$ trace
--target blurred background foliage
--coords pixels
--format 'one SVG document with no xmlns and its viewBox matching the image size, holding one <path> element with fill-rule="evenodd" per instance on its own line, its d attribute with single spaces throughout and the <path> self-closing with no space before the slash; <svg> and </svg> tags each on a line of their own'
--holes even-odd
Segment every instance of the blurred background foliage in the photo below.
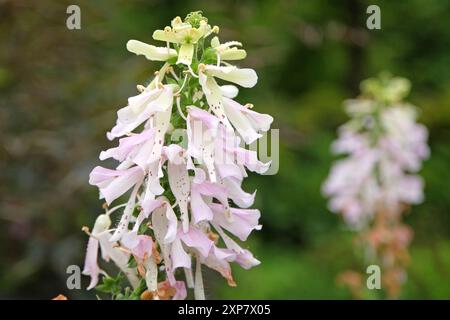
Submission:
<svg viewBox="0 0 450 320">
<path fill-rule="evenodd" d="M 320 187 L 333 160 L 328 149 L 338 125 L 346 120 L 341 101 L 357 95 L 359 82 L 384 70 L 411 80 L 413 87 L 409 100 L 421 108 L 420 121 L 429 126 L 432 157 L 425 163 L 422 173 L 426 181 L 426 202 L 412 209 L 406 220 L 415 230 L 409 276 L 401 298 L 450 298 L 450 198 L 448 189 L 450 178 L 450 2 L 438 0 L 378 1 L 283 0 L 279 1 L 127 1 L 123 0 L 73 1 L 48 1 L 0 0 L 0 298 L 51 298 L 62 292 L 71 298 L 95 298 L 95 292 L 66 289 L 66 267 L 70 264 L 82 265 L 87 237 L 80 232 L 81 225 L 90 225 L 102 210 L 96 189 L 87 184 L 89 171 L 98 163 L 99 152 L 112 144 L 106 140 L 105 133 L 114 123 L 116 110 L 125 105 L 127 97 L 136 94 L 135 84 L 144 83 L 159 65 L 126 52 L 125 45 L 130 37 L 151 43 L 152 30 L 166 26 L 175 15 L 185 16 L 189 11 L 202 10 L 212 24 L 221 26 L 221 39 L 243 41 L 249 57 L 240 64 L 257 69 L 259 82 L 255 89 L 241 89 L 240 102 L 254 102 L 256 111 L 271 113 L 275 119 L 274 128 L 280 128 L 280 171 L 274 176 L 252 176 L 246 183 L 247 190 L 258 189 L 256 207 L 262 210 L 263 231 L 253 234 L 248 245 L 263 264 L 249 271 L 233 267 L 238 288 L 228 288 L 219 275 L 207 274 L 206 289 L 208 298 L 270 298 L 281 299 L 324 298 L 351 298 L 350 292 L 336 284 L 337 273 L 349 268 L 364 271 L 365 267 L 352 247 L 353 234 L 338 217 L 327 210 L 326 201 L 320 194 Z M 81 9 L 82 30 L 69 31 L 66 27 L 66 7 L 77 3 Z M 366 30 L 366 7 L 377 3 L 381 8 L 382 30 Z M 83 289 L 89 280 L 83 277 Z"/>
</svg>

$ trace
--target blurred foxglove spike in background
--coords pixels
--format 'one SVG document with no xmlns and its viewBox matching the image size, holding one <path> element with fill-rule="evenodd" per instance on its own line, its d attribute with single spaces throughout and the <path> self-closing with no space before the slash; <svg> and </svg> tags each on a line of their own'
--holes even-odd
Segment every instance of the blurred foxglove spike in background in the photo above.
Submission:
<svg viewBox="0 0 450 320">
<path fill-rule="evenodd" d="M 426 127 L 416 122 L 416 107 L 403 101 L 410 91 L 410 81 L 402 78 L 393 78 L 384 72 L 380 77 L 363 81 L 361 85 L 361 96 L 354 100 L 350 100 L 345 103 L 349 121 L 340 127 L 338 139 L 331 145 L 333 153 L 345 156 L 334 163 L 329 175 L 323 186 L 323 193 L 330 198 L 329 207 L 331 211 L 341 214 L 348 225 L 358 231 L 360 243 L 365 247 L 367 261 L 380 264 L 383 272 L 383 283 L 389 297 L 397 298 L 400 292 L 400 287 L 405 279 L 405 270 L 409 257 L 407 248 L 412 238 L 412 229 L 402 222 L 402 216 L 412 204 L 420 204 L 423 200 L 423 180 L 418 174 L 424 160 L 428 158 L 430 152 L 427 144 L 428 132 Z"/>
</svg>

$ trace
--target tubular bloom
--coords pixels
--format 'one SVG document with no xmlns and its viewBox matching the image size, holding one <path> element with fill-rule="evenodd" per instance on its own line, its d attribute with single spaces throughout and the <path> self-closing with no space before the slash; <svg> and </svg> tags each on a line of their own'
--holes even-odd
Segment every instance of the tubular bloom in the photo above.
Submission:
<svg viewBox="0 0 450 320">
<path fill-rule="evenodd" d="M 100 274 L 106 274 L 97 264 L 99 248 L 104 261 L 112 260 L 126 277 L 134 290 L 144 299 L 184 299 L 187 295 L 187 288 L 193 288 L 195 299 L 204 299 L 202 272 L 203 265 L 217 271 L 225 278 L 230 286 L 236 286 L 229 263 L 235 262 L 247 270 L 260 263 L 248 250 L 241 247 L 233 237 L 245 242 L 251 231 L 261 229 L 259 209 L 248 209 L 254 202 L 255 193 L 248 193 L 240 187 L 248 170 L 263 174 L 271 164 L 259 162 L 256 152 L 242 148 L 243 142 L 249 144 L 261 137 L 261 132 L 269 130 L 273 117 L 250 110 L 251 105 L 242 105 L 234 100 L 239 90 L 235 85 L 219 85 L 217 80 L 224 80 L 245 87 L 253 87 L 257 81 L 255 70 L 238 68 L 225 61 L 244 59 L 247 54 L 236 41 L 221 44 L 217 36 L 207 41 L 207 37 L 219 31 L 219 27 L 211 27 L 198 11 L 188 15 L 183 22 L 179 16 L 172 20 L 171 26 L 154 32 L 153 39 L 166 42 L 166 47 L 157 47 L 135 40 L 127 42 L 127 50 L 150 60 L 165 62 L 148 86 L 138 86 L 139 94 L 128 99 L 128 105 L 117 111 L 117 123 L 107 134 L 109 140 L 119 139 L 118 146 L 101 152 L 100 160 L 112 158 L 120 162 L 115 169 L 97 167 L 92 170 L 89 182 L 99 188 L 101 198 L 106 200 L 106 213 L 99 216 L 92 231 L 85 230 L 90 236 L 83 273 L 91 277 L 90 289 L 97 285 Z M 121 214 L 116 225 L 112 227 L 110 215 L 114 212 Z M 109 208 L 112 203 L 122 199 L 124 194 L 129 198 L 126 202 Z"/>
<path fill-rule="evenodd" d="M 412 236 L 412 230 L 401 222 L 401 216 L 409 205 L 421 203 L 423 199 L 423 179 L 416 174 L 420 170 L 422 161 L 429 156 L 429 149 L 427 145 L 427 130 L 423 125 L 416 123 L 416 111 L 415 107 L 401 100 L 409 93 L 410 85 L 408 80 L 400 78 L 393 78 L 383 75 L 378 79 L 369 79 L 362 83 L 362 96 L 355 100 L 351 100 L 346 103 L 346 110 L 351 119 L 339 129 L 339 136 L 332 146 L 333 153 L 347 155 L 335 163 L 328 178 L 323 185 L 323 193 L 330 197 L 329 207 L 331 211 L 341 214 L 346 222 L 352 227 L 360 230 L 362 239 L 371 256 L 383 262 L 383 275 L 388 293 L 392 297 L 397 296 L 405 275 L 403 270 L 408 256 L 407 248 Z"/>
</svg>

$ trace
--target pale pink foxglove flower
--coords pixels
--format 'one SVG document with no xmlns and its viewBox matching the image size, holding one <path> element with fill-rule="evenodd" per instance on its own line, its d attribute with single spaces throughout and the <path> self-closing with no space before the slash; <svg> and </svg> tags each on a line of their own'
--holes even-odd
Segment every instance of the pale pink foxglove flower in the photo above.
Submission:
<svg viewBox="0 0 450 320">
<path fill-rule="evenodd" d="M 88 290 L 96 286 L 98 282 L 98 277 L 100 273 L 105 274 L 103 270 L 99 268 L 97 261 L 98 251 L 100 249 L 102 258 L 106 261 L 112 260 L 127 277 L 133 288 L 137 287 L 139 282 L 136 271 L 128 267 L 129 254 L 123 252 L 114 248 L 115 243 L 110 241 L 111 237 L 109 229 L 111 225 L 111 220 L 107 214 L 102 214 L 97 219 L 93 228 L 88 244 L 83 274 L 91 276 L 91 281 Z"/>
<path fill-rule="evenodd" d="M 341 213 L 351 226 L 360 227 L 370 222 L 378 209 L 389 210 L 394 214 L 402 204 L 417 204 L 423 201 L 423 183 L 421 178 L 415 174 L 421 167 L 421 162 L 429 156 L 429 149 L 426 142 L 427 138 L 427 131 L 424 126 L 416 123 L 416 114 L 415 107 L 401 102 L 397 93 L 390 88 L 387 96 L 393 95 L 395 100 L 382 103 L 363 97 L 357 100 L 350 100 L 347 105 L 348 114 L 352 117 L 350 121 L 342 126 L 339 130 L 339 136 L 332 146 L 333 151 L 338 154 L 346 154 L 344 158 L 336 162 L 323 186 L 323 193 L 330 197 L 329 207 L 333 212 Z"/>
<path fill-rule="evenodd" d="M 164 61 L 163 65 L 148 86 L 138 86 L 139 94 L 129 98 L 127 106 L 118 110 L 116 124 L 106 135 L 109 140 L 119 139 L 118 146 L 100 152 L 100 160 L 114 159 L 120 162 L 114 170 L 98 166 L 91 172 L 89 182 L 99 188 L 100 198 L 104 198 L 108 206 L 115 202 L 122 202 L 99 217 L 90 236 L 84 273 L 92 277 L 89 289 L 96 285 L 102 272 L 97 261 L 98 246 L 126 274 L 134 290 L 143 290 L 138 281 L 145 282 L 145 292 L 136 292 L 151 299 L 184 299 L 187 295 L 187 289 L 193 289 L 195 299 L 205 299 L 202 270 L 205 266 L 219 272 L 232 287 L 236 285 L 230 266 L 234 262 L 247 270 L 260 263 L 249 250 L 242 248 L 232 237 L 245 241 L 253 230 L 261 230 L 259 209 L 250 209 L 256 195 L 243 190 L 242 185 L 248 170 L 261 174 L 269 169 L 270 163 L 260 162 L 256 151 L 246 149 L 243 144 L 254 142 L 270 129 L 273 117 L 250 110 L 251 104 L 242 105 L 236 100 L 239 90 L 233 85 L 217 85 L 216 78 L 249 88 L 256 84 L 257 76 L 254 70 L 246 68 L 241 69 L 224 62 L 242 59 L 247 55 L 239 42 L 232 41 L 221 44 L 217 36 L 208 41 L 208 36 L 219 31 L 219 27 L 211 27 L 199 12 L 189 14 L 183 22 L 179 17 L 172 20 L 171 26 L 154 32 L 153 39 L 167 42 L 167 47 L 157 47 L 132 39 L 126 44 L 129 51 L 153 61 Z M 187 139 L 174 143 L 169 134 L 180 130 Z M 119 212 L 117 225 L 111 226 L 110 215 Z M 224 247 L 219 246 L 219 238 L 223 241 Z M 196 45 L 200 40 L 206 47 Z M 126 193 L 129 199 L 122 201 Z M 193 77 L 199 81 L 190 81 Z"/>
<path fill-rule="evenodd" d="M 364 246 L 366 257 L 371 257 L 368 263 L 373 264 L 374 260 L 383 269 L 382 286 L 389 298 L 398 298 L 401 286 L 406 278 L 405 268 L 409 260 L 408 247 L 412 237 L 412 229 L 401 222 L 402 215 L 410 205 L 421 203 L 424 199 L 423 191 L 424 183 L 418 173 L 424 160 L 430 155 L 427 143 L 427 129 L 416 121 L 416 111 L 415 107 L 401 101 L 409 92 L 409 82 L 404 79 L 381 76 L 380 79 L 369 79 L 362 83 L 363 94 L 359 99 L 347 101 L 347 112 L 351 119 L 339 129 L 339 136 L 332 146 L 333 153 L 344 155 L 341 159 L 335 162 L 322 188 L 323 193 L 330 197 L 329 210 L 342 215 L 349 226 L 358 230 L 358 243 Z M 348 276 L 342 276 L 354 292 L 362 292 L 361 288 L 355 291 L 355 285 Z M 343 274 L 359 276 L 351 271 Z"/>
</svg>

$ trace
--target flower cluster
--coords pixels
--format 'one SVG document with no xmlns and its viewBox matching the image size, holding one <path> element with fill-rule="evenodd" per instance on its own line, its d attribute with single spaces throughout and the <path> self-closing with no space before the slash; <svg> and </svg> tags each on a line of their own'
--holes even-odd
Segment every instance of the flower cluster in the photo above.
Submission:
<svg viewBox="0 0 450 320">
<path fill-rule="evenodd" d="M 339 136 L 332 146 L 333 151 L 337 154 L 346 154 L 346 157 L 336 162 L 323 186 L 323 192 L 331 198 L 329 206 L 333 212 L 341 213 L 346 221 L 352 226 L 361 227 L 370 223 L 377 212 L 383 211 L 390 215 L 398 214 L 404 205 L 421 203 L 423 199 L 423 183 L 421 177 L 415 174 L 421 167 L 421 162 L 429 156 L 429 150 L 427 143 L 427 130 L 423 125 L 416 123 L 416 112 L 415 107 L 401 100 L 409 93 L 409 83 L 406 79 L 385 77 L 380 79 L 370 79 L 363 82 L 362 87 L 363 94 L 361 98 L 348 101 L 346 105 L 346 110 L 351 119 L 339 129 Z"/>
<path fill-rule="evenodd" d="M 112 260 L 127 278 L 134 289 L 144 286 L 141 299 L 184 299 L 187 295 L 187 288 L 193 288 L 195 299 L 204 299 L 202 264 L 217 271 L 225 278 L 230 286 L 236 286 L 229 263 L 234 262 L 247 269 L 260 263 L 248 250 L 241 247 L 230 235 L 244 242 L 251 232 L 261 229 L 259 209 L 248 209 L 254 202 L 255 194 L 244 191 L 241 186 L 247 169 L 261 174 L 268 170 L 269 164 L 258 161 L 257 153 L 243 147 L 244 142 L 248 145 L 261 137 L 261 132 L 269 130 L 273 117 L 251 110 L 252 104 L 242 105 L 234 99 L 239 92 L 235 85 L 219 85 L 221 79 L 246 88 L 254 87 L 258 77 L 253 69 L 241 69 L 227 62 L 246 58 L 246 53 L 236 41 L 221 43 L 216 35 L 220 30 L 217 26 L 211 27 L 199 11 L 188 15 L 184 21 L 179 16 L 172 20 L 171 26 L 153 32 L 153 39 L 165 42 L 167 46 L 157 47 L 132 39 L 126 44 L 129 51 L 153 61 L 161 61 L 165 63 L 147 86 L 138 86 L 139 94 L 128 99 L 128 105 L 118 110 L 116 125 L 106 134 L 109 140 L 119 139 L 118 146 L 101 152 L 100 160 L 112 158 L 120 162 L 114 170 L 98 166 L 90 174 L 90 184 L 97 186 L 106 202 L 106 213 L 98 217 L 90 234 L 84 272 L 91 277 L 90 289 L 97 285 L 100 274 L 106 274 L 98 265 L 97 256 L 100 249 L 103 260 Z M 122 212 L 118 224 L 112 228 L 110 216 L 114 212 Z M 111 208 L 108 206 L 129 192 L 128 200 Z"/>
<path fill-rule="evenodd" d="M 365 256 L 371 263 L 375 262 L 383 268 L 382 284 L 389 298 L 398 298 L 401 286 L 406 278 L 405 269 L 409 261 L 408 247 L 412 239 L 412 229 L 401 221 L 402 215 L 409 205 L 423 202 L 423 181 L 417 173 L 421 167 L 422 161 L 430 155 L 427 143 L 427 129 L 416 122 L 416 107 L 401 101 L 409 93 L 410 83 L 405 79 L 381 75 L 379 79 L 369 79 L 362 83 L 362 97 L 347 102 L 347 111 L 351 119 L 339 129 L 339 136 L 332 146 L 333 152 L 348 155 L 336 162 L 323 186 L 324 193 L 331 197 L 329 206 L 332 211 L 342 214 L 346 222 L 360 231 L 356 242 L 365 249 Z M 348 285 L 356 298 L 361 298 L 363 290 L 362 274 L 354 271 L 348 271 L 341 274 L 339 281 Z"/>
</svg>

